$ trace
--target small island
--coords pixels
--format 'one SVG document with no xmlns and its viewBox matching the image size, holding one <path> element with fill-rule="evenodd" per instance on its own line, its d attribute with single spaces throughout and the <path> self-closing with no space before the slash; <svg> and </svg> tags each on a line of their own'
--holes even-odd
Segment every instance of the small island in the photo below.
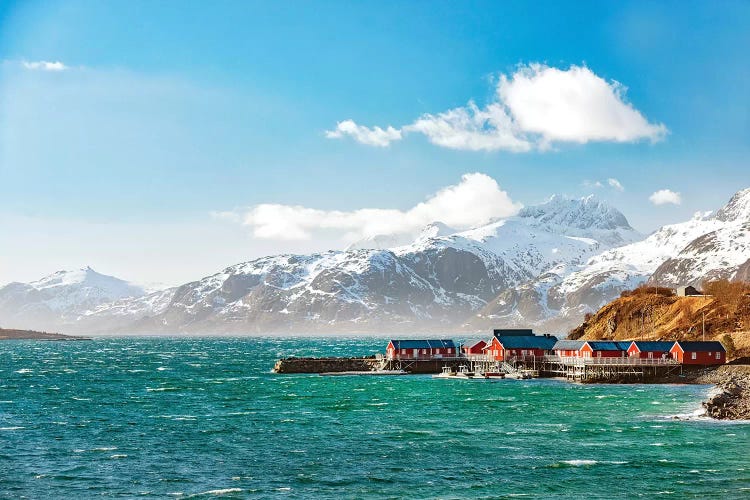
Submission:
<svg viewBox="0 0 750 500">
<path fill-rule="evenodd" d="M 43 332 L 30 330 L 10 329 L 6 329 L 0 328 L 0 340 L 37 340 L 60 341 L 92 340 L 90 338 L 78 336 L 73 336 L 56 333 Z"/>
</svg>

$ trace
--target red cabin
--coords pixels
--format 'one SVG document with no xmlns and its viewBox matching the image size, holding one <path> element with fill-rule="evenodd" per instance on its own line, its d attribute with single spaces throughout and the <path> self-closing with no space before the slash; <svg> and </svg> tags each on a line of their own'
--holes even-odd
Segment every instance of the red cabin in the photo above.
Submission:
<svg viewBox="0 0 750 500">
<path fill-rule="evenodd" d="M 604 341 L 575 341 L 563 340 L 558 342 L 552 347 L 557 356 L 566 357 L 601 358 L 626 357 L 630 342 Z"/>
<path fill-rule="evenodd" d="M 464 355 L 468 356 L 479 355 L 483 354 L 483 349 L 487 346 L 487 342 L 483 340 L 474 340 L 468 341 L 462 346 L 462 351 Z"/>
<path fill-rule="evenodd" d="M 522 357 L 531 356 L 540 357 L 551 354 L 553 346 L 557 343 L 557 338 L 550 335 L 513 335 L 503 336 L 495 334 L 492 339 L 489 345 L 485 347 L 484 351 L 492 360 L 499 361 L 503 361 L 513 357 Z"/>
<path fill-rule="evenodd" d="M 720 365 L 726 363 L 726 353 L 725 349 L 721 343 L 717 341 L 676 341 L 670 351 L 671 356 L 682 364 L 689 365 Z"/>
<path fill-rule="evenodd" d="M 448 339 L 441 339 L 437 340 L 390 340 L 386 350 L 386 355 L 388 359 L 437 359 L 457 356 L 457 350 L 453 341 Z"/>
<path fill-rule="evenodd" d="M 670 356 L 670 351 L 674 344 L 674 342 L 664 341 L 632 341 L 627 351 L 629 357 L 632 357 L 644 359 L 662 359 Z"/>
</svg>

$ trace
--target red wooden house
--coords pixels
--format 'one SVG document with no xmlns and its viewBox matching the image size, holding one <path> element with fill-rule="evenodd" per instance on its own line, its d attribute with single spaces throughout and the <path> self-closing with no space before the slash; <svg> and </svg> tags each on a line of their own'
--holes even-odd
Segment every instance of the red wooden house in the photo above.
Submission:
<svg viewBox="0 0 750 500">
<path fill-rule="evenodd" d="M 717 341 L 676 341 L 673 345 L 670 351 L 671 356 L 682 364 L 691 365 L 719 365 L 726 363 L 726 353 L 725 349 L 721 343 Z"/>
<path fill-rule="evenodd" d="M 556 337 L 549 335 L 511 335 L 505 336 L 496 334 L 485 348 L 484 351 L 492 360 L 499 361 L 503 361 L 513 357 L 525 357 L 530 356 L 541 357 L 552 353 L 552 349 L 557 341 Z"/>
<path fill-rule="evenodd" d="M 483 349 L 487 346 L 487 342 L 483 340 L 471 340 L 462 345 L 461 349 L 464 355 L 469 356 L 475 355 L 479 355 L 483 354 Z"/>
<path fill-rule="evenodd" d="M 674 342 L 666 341 L 632 341 L 627 351 L 629 357 L 632 357 L 644 359 L 661 359 L 666 357 L 670 357 L 670 351 L 674 344 Z"/>
<path fill-rule="evenodd" d="M 386 355 L 388 359 L 437 359 L 457 356 L 457 350 L 453 340 L 448 339 L 428 340 L 394 340 L 389 341 L 386 351 Z"/>
<path fill-rule="evenodd" d="M 563 340 L 557 342 L 552 348 L 555 354 L 562 357 L 602 358 L 621 357 L 626 357 L 630 342 L 606 341 L 577 341 Z"/>
</svg>

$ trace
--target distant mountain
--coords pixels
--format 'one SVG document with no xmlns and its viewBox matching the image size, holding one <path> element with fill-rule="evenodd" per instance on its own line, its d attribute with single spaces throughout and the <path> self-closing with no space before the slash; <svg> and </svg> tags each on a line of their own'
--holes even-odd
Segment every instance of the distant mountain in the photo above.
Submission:
<svg viewBox="0 0 750 500">
<path fill-rule="evenodd" d="M 554 269 L 583 263 L 587 258 L 609 248 L 642 238 L 618 211 L 591 197 L 576 200 L 554 197 L 540 205 L 526 208 L 517 216 L 466 231 L 456 232 L 443 224 L 435 223 L 424 228 L 410 244 L 384 249 L 353 249 L 306 255 L 283 255 L 267 257 L 229 267 L 214 275 L 174 288 L 147 294 L 134 294 L 81 311 L 73 322 L 68 316 L 64 331 L 199 332 L 280 332 L 345 331 L 360 332 L 453 330 L 502 292 Z"/>
<path fill-rule="evenodd" d="M 70 271 L 60 271 L 36 281 L 28 283 L 11 283 L 0 288 L 0 325 L 16 328 L 29 328 L 45 330 L 58 330 L 62 326 L 74 322 L 82 315 L 103 304 L 127 297 L 142 297 L 145 291 L 140 287 L 114 277 L 97 273 L 89 267 Z"/>
<path fill-rule="evenodd" d="M 540 275 L 529 281 L 503 291 L 466 324 L 468 328 L 477 328 L 488 325 L 533 325 L 544 331 L 566 330 L 580 322 L 586 313 L 595 311 L 619 295 L 620 291 L 632 289 L 645 282 L 657 283 L 662 286 L 699 285 L 702 281 L 721 277 L 730 278 L 737 276 L 741 265 L 750 258 L 750 188 L 734 194 L 730 202 L 715 213 L 699 213 L 687 222 L 662 227 L 644 240 L 607 250 L 590 258 L 584 264 L 562 267 Z"/>
<path fill-rule="evenodd" d="M 619 211 L 593 197 L 572 199 L 556 196 L 539 205 L 526 207 L 516 216 L 464 231 L 457 231 L 437 222 L 422 229 L 410 243 L 386 248 L 367 248 L 385 242 L 376 238 L 358 243 L 348 250 L 302 255 L 270 256 L 231 266 L 213 275 L 176 287 L 150 292 L 119 279 L 99 274 L 90 269 L 58 273 L 33 283 L 13 283 L 0 288 L 0 325 L 17 328 L 52 329 L 69 333 L 150 332 L 238 333 L 243 332 L 383 332 L 479 330 L 500 326 L 532 326 L 541 331 L 565 332 L 623 291 L 651 279 L 663 285 L 694 284 L 707 277 L 739 277 L 750 272 L 750 189 L 737 193 L 727 205 L 714 214 L 702 213 L 687 222 L 665 226 L 644 239 Z"/>
</svg>

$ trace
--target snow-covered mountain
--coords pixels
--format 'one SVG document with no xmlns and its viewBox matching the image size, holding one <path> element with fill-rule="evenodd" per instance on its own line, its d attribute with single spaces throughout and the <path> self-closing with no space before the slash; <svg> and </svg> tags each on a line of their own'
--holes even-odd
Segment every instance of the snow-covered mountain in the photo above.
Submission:
<svg viewBox="0 0 750 500">
<path fill-rule="evenodd" d="M 0 289 L 0 325 L 55 330 L 74 333 L 119 332 L 309 332 L 342 331 L 357 332 L 454 330 L 462 327 L 481 331 L 492 326 L 531 325 L 543 331 L 564 331 L 577 324 L 585 313 L 595 310 L 625 289 L 632 288 L 650 278 L 664 285 L 691 284 L 713 276 L 733 277 L 750 273 L 750 190 L 738 192 L 729 204 L 714 214 L 702 213 L 687 222 L 665 226 L 646 238 L 634 231 L 620 212 L 593 197 L 570 199 L 556 196 L 539 205 L 523 208 L 517 216 L 458 232 L 436 222 L 426 227 L 408 244 L 385 248 L 367 248 L 370 244 L 362 241 L 358 248 L 305 255 L 270 256 L 231 266 L 213 275 L 173 288 L 150 292 L 115 278 L 100 275 L 89 269 L 59 273 L 30 284 L 13 283 Z"/>
<path fill-rule="evenodd" d="M 539 276 L 518 286 L 505 290 L 470 320 L 469 325 L 499 324 L 512 325 L 534 325 L 543 330 L 557 330 L 566 329 L 580 322 L 585 313 L 594 311 L 617 296 L 624 290 L 631 289 L 647 281 L 663 286 L 698 285 L 704 280 L 737 277 L 741 265 L 750 259 L 750 188 L 734 194 L 730 202 L 715 213 L 699 213 L 687 222 L 664 226 L 643 240 L 607 250 L 590 258 L 582 265 L 565 266 Z"/>
<path fill-rule="evenodd" d="M 15 328 L 28 328 L 53 330 L 74 321 L 79 317 L 101 305 L 128 297 L 140 297 L 144 295 L 143 288 L 111 276 L 101 275 L 89 267 L 70 271 L 60 271 L 36 281 L 28 283 L 11 283 L 0 288 L 0 324 L 11 326 Z"/>
<path fill-rule="evenodd" d="M 519 215 L 470 230 L 457 232 L 440 223 L 431 224 L 422 230 L 410 244 L 387 249 L 354 249 L 307 255 L 284 255 L 267 257 L 229 267 L 214 275 L 174 288 L 152 293 L 123 295 L 111 302 L 100 302 L 65 315 L 63 331 L 165 331 L 220 332 L 429 330 L 454 328 L 505 290 L 561 267 L 576 265 L 608 248 L 640 239 L 640 235 L 630 227 L 621 213 L 592 197 L 575 200 L 554 197 L 543 204 L 523 209 Z"/>
</svg>

